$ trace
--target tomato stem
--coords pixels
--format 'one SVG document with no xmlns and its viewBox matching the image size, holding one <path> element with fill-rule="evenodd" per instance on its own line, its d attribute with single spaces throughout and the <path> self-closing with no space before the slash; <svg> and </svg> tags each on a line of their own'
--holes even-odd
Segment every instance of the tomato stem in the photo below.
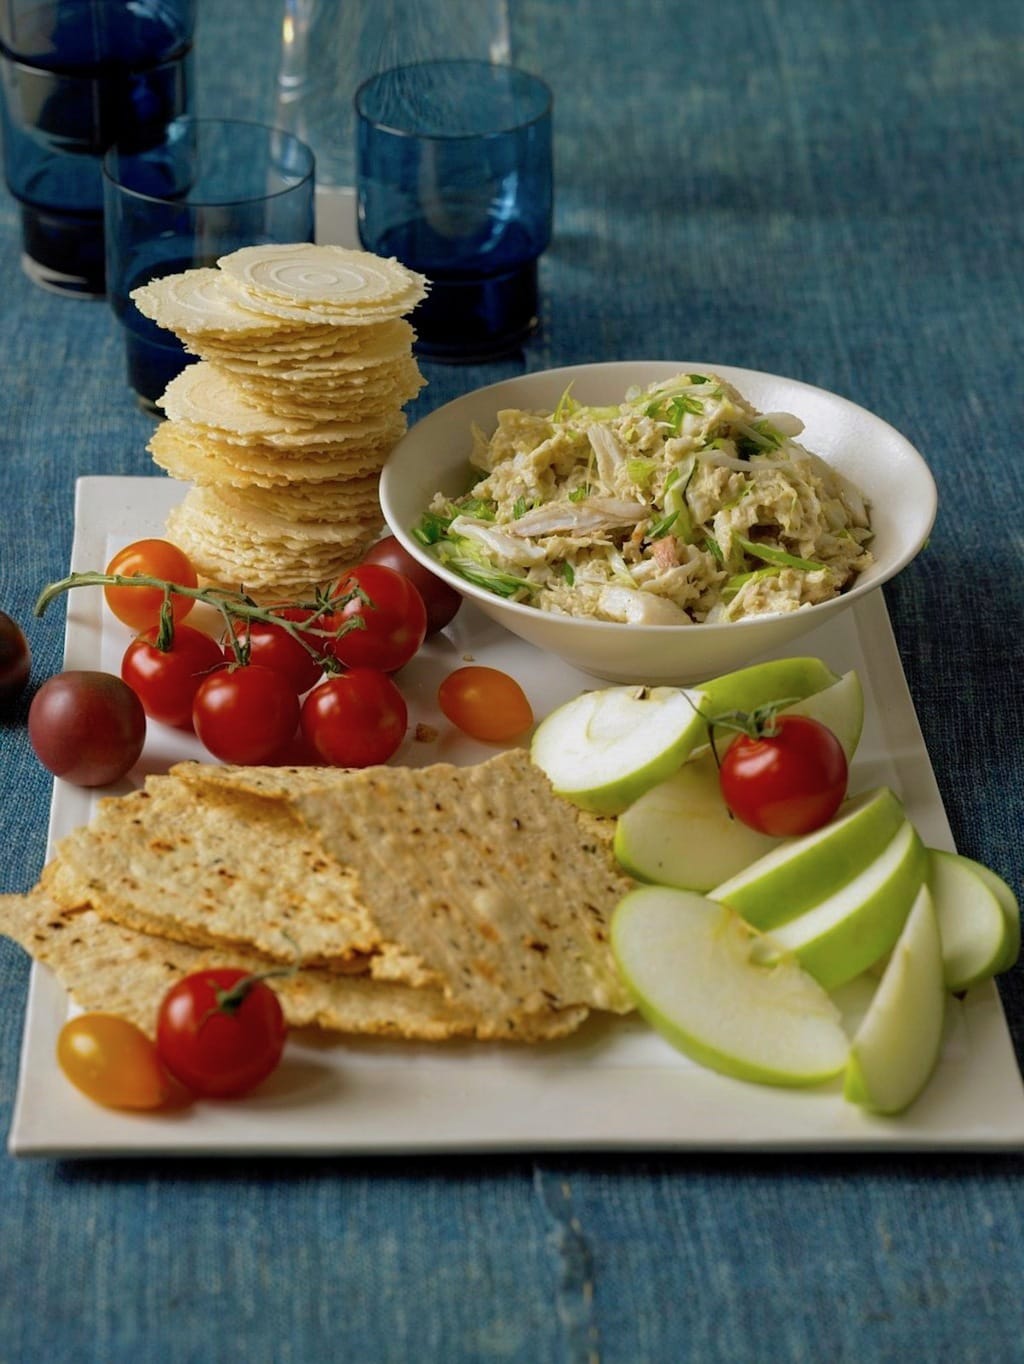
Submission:
<svg viewBox="0 0 1024 1364">
<path fill-rule="evenodd" d="M 354 629 L 366 629 L 365 621 L 359 616 L 347 617 L 330 629 L 316 624 L 356 599 L 373 606 L 363 588 L 356 586 L 334 595 L 317 586 L 313 601 L 290 602 L 285 605 L 310 614 L 301 622 L 291 621 L 272 607 L 262 607 L 246 593 L 213 586 L 191 588 L 147 574 L 122 575 L 88 571 L 73 573 L 46 586 L 39 595 L 33 609 L 36 616 L 41 617 L 51 602 L 64 592 L 83 586 L 145 587 L 161 589 L 164 593 L 156 648 L 166 652 L 173 643 L 174 624 L 171 608 L 171 596 L 186 597 L 213 607 L 224 619 L 237 664 L 244 665 L 248 660 L 248 636 L 242 643 L 234 627 L 235 623 L 256 621 L 275 625 L 292 637 L 329 672 L 337 672 L 340 666 L 332 654 L 310 642 L 309 636 L 326 642 L 336 640 Z"/>
</svg>

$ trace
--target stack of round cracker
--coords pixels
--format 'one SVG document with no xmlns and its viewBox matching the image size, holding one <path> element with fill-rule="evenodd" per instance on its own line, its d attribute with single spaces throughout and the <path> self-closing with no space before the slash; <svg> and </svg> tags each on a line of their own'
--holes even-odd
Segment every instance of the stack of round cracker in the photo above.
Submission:
<svg viewBox="0 0 1024 1364">
<path fill-rule="evenodd" d="M 219 260 L 217 268 L 195 269 L 152 281 L 131 294 L 141 312 L 178 336 L 187 350 L 201 358 L 172 381 L 159 402 L 167 416 L 147 446 L 158 466 L 193 485 L 168 519 L 167 534 L 189 555 L 202 579 L 267 598 L 307 594 L 314 585 L 327 583 L 360 558 L 384 524 L 378 500 L 378 471 L 407 426 L 403 407 L 424 384 L 412 353 L 413 330 L 405 317 L 425 294 L 425 280 L 395 261 L 339 247 L 299 244 L 245 247 Z"/>
</svg>

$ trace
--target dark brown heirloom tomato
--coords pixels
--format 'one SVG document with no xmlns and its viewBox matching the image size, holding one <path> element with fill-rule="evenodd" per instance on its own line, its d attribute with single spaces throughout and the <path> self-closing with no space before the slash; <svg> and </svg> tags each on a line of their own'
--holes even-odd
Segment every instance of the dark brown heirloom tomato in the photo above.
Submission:
<svg viewBox="0 0 1024 1364">
<path fill-rule="evenodd" d="M 139 760 L 145 740 L 146 722 L 143 707 L 136 694 L 118 677 L 104 672 L 67 670 L 45 681 L 32 700 L 28 720 L 29 739 L 38 758 L 49 771 L 77 785 L 91 787 L 109 784 L 124 775 Z"/>
<path fill-rule="evenodd" d="M 427 613 L 427 637 L 439 632 L 453 619 L 463 600 L 460 593 L 426 568 L 406 550 L 395 536 L 386 536 L 374 544 L 363 556 L 363 562 L 381 564 L 391 568 L 409 579 L 421 594 Z"/>
<path fill-rule="evenodd" d="M 7 614 L 0 610 L 0 708 L 15 699 L 27 684 L 31 666 L 31 653 L 26 639 L 19 625 Z"/>
</svg>

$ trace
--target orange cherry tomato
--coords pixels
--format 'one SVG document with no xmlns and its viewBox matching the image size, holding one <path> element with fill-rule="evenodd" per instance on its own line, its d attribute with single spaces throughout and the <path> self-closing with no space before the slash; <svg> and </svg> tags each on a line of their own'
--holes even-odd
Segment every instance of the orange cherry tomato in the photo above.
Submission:
<svg viewBox="0 0 1024 1364">
<path fill-rule="evenodd" d="M 489 667 L 474 665 L 455 670 L 444 679 L 438 690 L 438 703 L 445 716 L 455 725 L 473 738 L 487 742 L 508 742 L 518 737 L 531 727 L 534 719 L 530 702 L 516 680 L 507 674 Z"/>
<path fill-rule="evenodd" d="M 97 1012 L 82 1014 L 68 1021 L 61 1030 L 57 1044 L 57 1060 L 66 1077 L 90 1099 L 107 1107 L 122 1109 L 154 1109 L 164 1104 L 171 1095 L 171 1083 L 161 1063 L 154 1043 L 133 1023 L 115 1015 Z"/>
<path fill-rule="evenodd" d="M 142 539 L 124 547 L 114 555 L 106 569 L 107 574 L 123 576 L 139 575 L 156 577 L 190 589 L 197 587 L 197 574 L 186 554 L 171 542 L 160 539 Z M 160 588 L 139 586 L 135 587 L 107 585 L 104 589 L 107 604 L 116 617 L 135 631 L 141 632 L 158 624 L 165 593 Z M 172 595 L 171 605 L 174 621 L 183 620 L 193 608 L 194 600 L 188 597 Z"/>
</svg>

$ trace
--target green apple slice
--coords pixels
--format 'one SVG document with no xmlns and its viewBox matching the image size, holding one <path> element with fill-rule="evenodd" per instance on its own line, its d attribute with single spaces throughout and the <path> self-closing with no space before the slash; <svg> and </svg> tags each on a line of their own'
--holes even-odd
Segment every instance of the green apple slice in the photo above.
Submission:
<svg viewBox="0 0 1024 1364">
<path fill-rule="evenodd" d="M 828 898 L 772 929 L 765 941 L 779 951 L 792 953 L 812 976 L 826 989 L 834 989 L 870 967 L 894 946 L 926 875 L 927 853 L 913 825 L 906 819 L 887 847 L 858 874 Z"/>
<path fill-rule="evenodd" d="M 779 844 L 780 840 L 756 831 L 732 816 L 722 796 L 718 768 L 709 749 L 685 762 L 680 770 L 638 798 L 618 817 L 614 840 L 614 853 L 623 869 L 639 880 L 704 892 L 737 873 Z"/>
<path fill-rule="evenodd" d="M 882 786 L 844 802 L 833 821 L 810 834 L 782 842 L 759 859 L 710 891 L 711 898 L 729 903 L 755 926 L 768 931 L 817 905 L 859 875 L 885 849 L 906 820 L 901 803 L 891 790 Z"/>
<path fill-rule="evenodd" d="M 1016 896 L 1007 882 L 990 868 L 959 853 L 959 860 L 968 866 L 986 885 L 996 898 L 1006 922 L 1006 934 L 1003 953 L 995 968 L 995 975 L 1010 969 L 1019 959 L 1021 948 L 1021 912 Z"/>
<path fill-rule="evenodd" d="M 927 882 L 936 912 L 942 945 L 946 987 L 952 991 L 964 991 L 996 974 L 1006 955 L 1006 941 L 1009 933 L 1008 920 L 998 899 L 970 862 L 954 853 L 930 848 L 928 852 Z"/>
<path fill-rule="evenodd" d="M 939 1059 L 947 996 L 944 981 L 942 950 L 938 921 L 927 886 L 921 887 L 867 1013 L 854 1036 L 844 1080 L 845 1099 L 881 1114 L 896 1114 L 909 1106 L 925 1087 Z"/>
<path fill-rule="evenodd" d="M 779 700 L 800 700 L 834 685 L 840 678 L 819 659 L 812 656 L 771 660 L 721 675 L 699 685 L 707 696 L 705 708 L 709 716 L 737 710 L 749 712 L 760 706 Z"/>
<path fill-rule="evenodd" d="M 848 762 L 852 761 L 863 731 L 864 709 L 863 691 L 858 674 L 851 669 L 832 685 L 784 708 L 781 713 L 802 715 L 816 720 L 834 733 L 842 745 Z"/>
<path fill-rule="evenodd" d="M 618 814 L 645 792 L 679 768 L 692 749 L 706 738 L 707 728 L 702 711 L 706 699 L 703 691 L 664 687 L 622 686 L 587 692 L 552 712 L 536 729 L 531 746 L 532 760 L 546 773 L 555 791 L 581 808 L 601 814 Z"/>
<path fill-rule="evenodd" d="M 690 891 L 650 886 L 631 891 L 620 903 L 612 917 L 611 946 L 622 977 L 646 1020 L 674 1046 L 704 1065 L 737 1078 L 779 1085 L 802 1086 L 820 1083 L 839 1073 L 847 1062 L 849 1044 L 836 1007 L 824 990 L 790 959 L 766 968 L 756 962 L 757 935 L 732 911 Z"/>
</svg>

